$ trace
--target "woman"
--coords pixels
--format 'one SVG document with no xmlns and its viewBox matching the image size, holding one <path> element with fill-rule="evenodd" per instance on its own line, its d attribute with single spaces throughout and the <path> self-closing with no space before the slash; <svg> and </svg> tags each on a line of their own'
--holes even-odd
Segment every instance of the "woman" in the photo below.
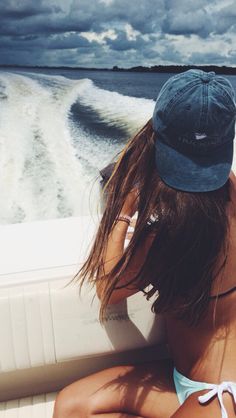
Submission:
<svg viewBox="0 0 236 418">
<path fill-rule="evenodd" d="M 236 325 L 236 181 L 231 171 L 236 110 L 233 89 L 227 79 L 195 69 L 170 78 L 163 87 L 158 97 L 152 120 L 129 142 L 116 166 L 107 187 L 108 195 L 107 206 L 91 254 L 80 272 L 80 279 L 96 283 L 97 293 L 101 300 L 101 320 L 108 304 L 116 303 L 140 290 L 145 292 L 148 297 L 156 295 L 153 310 L 165 317 L 169 344 L 172 360 L 160 361 L 139 365 L 114 367 L 80 380 L 64 389 L 59 395 L 55 405 L 54 418 L 96 417 L 100 418 L 137 417 L 156 418 L 235 417 L 236 389 Z M 124 244 L 128 226 L 136 210 L 138 217 L 133 236 L 125 251 Z"/>
</svg>

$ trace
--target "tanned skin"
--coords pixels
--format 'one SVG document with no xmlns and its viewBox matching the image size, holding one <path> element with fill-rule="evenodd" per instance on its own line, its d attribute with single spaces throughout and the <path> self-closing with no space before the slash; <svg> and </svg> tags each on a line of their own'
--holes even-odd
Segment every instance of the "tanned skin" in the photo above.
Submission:
<svg viewBox="0 0 236 418">
<path fill-rule="evenodd" d="M 206 391 L 195 392 L 180 406 L 175 390 L 172 377 L 173 369 L 173 362 L 178 371 L 193 380 L 217 383 L 224 381 L 236 381 L 236 290 L 222 298 L 211 300 L 206 316 L 197 326 L 192 327 L 179 320 L 166 316 L 166 325 L 169 345 L 172 359 L 146 363 L 140 365 L 120 366 L 105 370 L 80 380 L 67 387 L 60 392 L 56 400 L 53 418 L 77 418 L 81 417 L 108 418 L 126 418 L 130 417 L 157 418 L 220 418 L 221 413 L 217 397 L 206 405 L 200 405 L 197 398 Z M 231 198 L 228 209 L 228 213 L 230 226 L 228 255 L 225 267 L 215 279 L 212 289 L 212 295 L 225 292 L 236 285 L 236 177 L 231 172 Z M 122 255 L 128 226 L 125 222 L 120 221 L 112 231 L 104 258 L 107 273 L 111 270 Z M 151 235 L 146 241 L 140 244 L 140 250 L 130 269 L 134 271 L 145 258 L 152 239 Z M 139 290 L 125 288 L 113 292 L 110 303 L 118 303 Z M 133 216 L 135 209 L 135 193 L 131 193 L 124 205 L 121 214 Z M 229 418 L 236 417 L 232 396 L 227 392 L 222 395 Z M 123 279 L 125 285 L 129 274 L 128 270 Z M 99 285 L 97 289 L 98 297 L 102 291 Z"/>
</svg>

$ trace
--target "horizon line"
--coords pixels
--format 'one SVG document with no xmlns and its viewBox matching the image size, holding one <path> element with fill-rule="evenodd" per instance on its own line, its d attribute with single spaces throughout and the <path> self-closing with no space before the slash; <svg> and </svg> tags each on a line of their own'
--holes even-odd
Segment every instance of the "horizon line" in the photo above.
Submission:
<svg viewBox="0 0 236 418">
<path fill-rule="evenodd" d="M 50 66 L 46 65 L 34 65 L 12 64 L 0 64 L 0 68 L 7 68 L 5 67 L 13 68 L 11 67 L 20 68 L 26 68 L 59 69 L 79 70 L 104 71 L 140 71 L 151 72 L 160 69 L 171 69 L 175 70 L 175 69 L 187 67 L 188 68 L 192 67 L 197 68 L 210 68 L 218 70 L 225 70 L 229 71 L 231 70 L 236 71 L 236 66 L 219 65 L 211 64 L 199 64 L 201 65 L 193 64 L 172 64 L 164 65 L 162 64 L 149 66 L 139 65 L 131 67 L 126 68 L 115 65 L 111 68 L 103 67 L 88 67 L 78 66 L 58 65 L 54 65 Z"/>
</svg>

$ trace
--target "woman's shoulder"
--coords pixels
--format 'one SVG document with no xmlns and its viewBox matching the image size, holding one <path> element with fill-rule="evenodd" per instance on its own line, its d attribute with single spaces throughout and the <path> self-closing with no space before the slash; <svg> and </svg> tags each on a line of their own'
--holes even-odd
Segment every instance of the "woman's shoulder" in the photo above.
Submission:
<svg viewBox="0 0 236 418">
<path fill-rule="evenodd" d="M 219 261 L 218 265 L 222 265 L 214 281 L 212 289 L 212 299 L 225 299 L 226 296 L 232 295 L 234 292 L 236 298 L 236 217 L 231 215 L 229 223 L 229 236 L 227 246 L 227 253 L 224 261 L 222 256 Z"/>
</svg>

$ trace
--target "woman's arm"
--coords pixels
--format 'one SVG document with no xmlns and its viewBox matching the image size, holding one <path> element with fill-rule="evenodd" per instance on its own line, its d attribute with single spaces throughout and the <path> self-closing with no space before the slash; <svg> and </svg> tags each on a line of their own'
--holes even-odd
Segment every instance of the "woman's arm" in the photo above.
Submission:
<svg viewBox="0 0 236 418">
<path fill-rule="evenodd" d="M 127 222 L 121 221 L 117 221 L 109 237 L 107 247 L 103 257 L 103 274 L 106 275 L 113 269 L 122 256 L 124 251 L 124 244 L 127 232 L 128 226 Z M 117 303 L 138 291 L 138 289 L 129 289 L 125 287 L 121 289 L 114 290 L 109 300 L 109 304 Z M 100 298 L 103 291 L 104 281 L 99 279 L 96 283 L 96 288 L 98 297 Z M 119 286 L 125 286 L 128 281 L 127 274 L 124 274 L 119 282 Z"/>
<path fill-rule="evenodd" d="M 103 255 L 103 268 L 102 275 L 106 275 L 110 273 L 122 256 L 124 251 L 124 246 L 125 240 L 127 233 L 128 227 L 128 223 L 121 220 L 117 220 L 110 234 L 106 248 Z M 133 190 L 128 195 L 120 213 L 120 217 L 125 216 L 132 217 L 136 211 L 138 194 L 137 196 L 137 190 Z M 138 291 L 138 289 L 132 291 L 132 294 L 129 289 L 123 288 L 124 289 L 114 290 L 109 302 L 110 304 L 117 303 L 123 299 Z M 97 294 L 100 299 L 103 292 L 104 282 L 103 280 L 97 280 L 96 285 Z M 121 285 L 126 285 L 123 277 Z"/>
<path fill-rule="evenodd" d="M 119 286 L 124 286 L 123 288 L 114 290 L 109 300 L 109 304 L 115 304 L 139 291 L 139 288 L 133 283 L 129 287 L 129 282 L 137 275 L 145 259 L 153 239 L 153 236 L 149 235 L 143 242 L 142 241 L 136 251 L 135 255 L 131 260 L 119 283 Z M 117 221 L 113 228 L 109 237 L 106 249 L 103 258 L 103 274 L 106 275 L 110 273 L 122 256 L 124 252 L 124 245 L 127 234 L 128 226 L 127 222 L 117 220 Z M 133 190 L 128 197 L 122 209 L 120 216 L 128 215 L 132 217 L 136 211 L 137 201 L 137 192 Z M 104 281 L 102 280 L 98 280 L 96 286 L 98 297 L 101 297 L 103 291 Z"/>
</svg>

